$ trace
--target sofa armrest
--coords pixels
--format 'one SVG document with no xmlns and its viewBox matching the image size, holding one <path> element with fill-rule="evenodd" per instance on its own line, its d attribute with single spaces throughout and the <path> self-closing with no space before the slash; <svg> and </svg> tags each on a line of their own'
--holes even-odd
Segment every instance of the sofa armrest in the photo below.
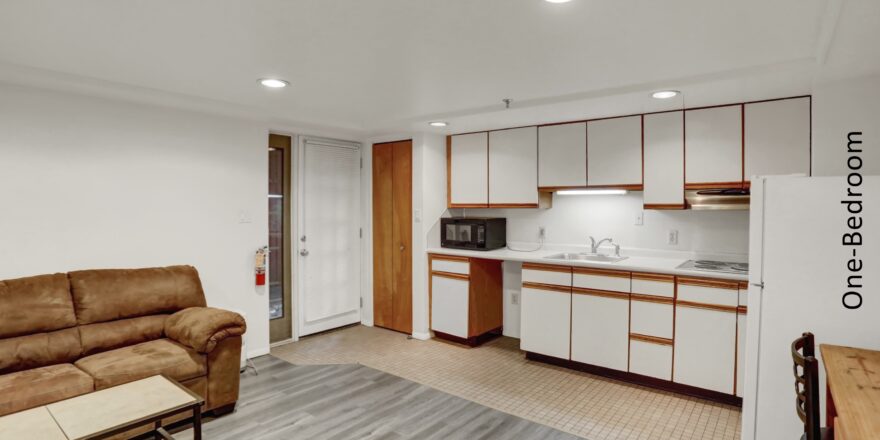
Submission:
<svg viewBox="0 0 880 440">
<path fill-rule="evenodd" d="M 246 323 L 242 316 L 236 313 L 220 309 L 205 307 L 192 307 L 175 312 L 166 320 L 164 329 L 166 336 L 201 353 L 209 353 L 216 347 L 218 343 L 227 338 L 244 334 L 246 330 Z"/>
</svg>

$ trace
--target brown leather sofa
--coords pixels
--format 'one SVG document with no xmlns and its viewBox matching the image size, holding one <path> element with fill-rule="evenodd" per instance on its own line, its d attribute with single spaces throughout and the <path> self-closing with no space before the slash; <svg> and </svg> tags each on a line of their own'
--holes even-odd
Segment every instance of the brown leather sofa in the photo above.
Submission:
<svg viewBox="0 0 880 440">
<path fill-rule="evenodd" d="M 232 410 L 238 398 L 241 336 L 246 330 L 245 320 L 236 313 L 208 307 L 197 271 L 192 266 L 174 266 L 165 268 L 88 270 L 0 281 L 0 416 L 158 374 L 165 374 L 202 396 L 207 401 L 202 411 L 213 411 L 218 415 Z"/>
</svg>

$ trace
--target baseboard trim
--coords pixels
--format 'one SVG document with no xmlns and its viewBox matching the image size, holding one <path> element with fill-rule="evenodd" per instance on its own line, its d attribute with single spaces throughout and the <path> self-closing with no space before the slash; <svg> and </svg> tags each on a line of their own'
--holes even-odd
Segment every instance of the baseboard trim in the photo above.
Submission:
<svg viewBox="0 0 880 440">
<path fill-rule="evenodd" d="M 737 396 L 677 383 L 652 377 L 607 368 L 530 352 L 526 352 L 526 359 L 563 367 L 613 379 L 695 397 L 729 405 L 741 407 L 743 399 Z"/>
<path fill-rule="evenodd" d="M 264 356 L 270 354 L 271 350 L 270 346 L 265 348 L 248 351 L 247 353 L 247 357 L 248 359 L 252 359 L 257 357 Z"/>
<path fill-rule="evenodd" d="M 415 339 L 420 340 L 427 340 L 431 339 L 431 334 L 428 332 L 413 332 L 411 336 Z"/>
</svg>

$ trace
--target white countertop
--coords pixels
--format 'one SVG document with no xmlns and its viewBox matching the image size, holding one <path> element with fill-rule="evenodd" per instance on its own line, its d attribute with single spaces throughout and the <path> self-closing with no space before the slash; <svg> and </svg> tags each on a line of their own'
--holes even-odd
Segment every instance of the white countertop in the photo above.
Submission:
<svg viewBox="0 0 880 440">
<path fill-rule="evenodd" d="M 689 259 L 701 258 L 687 253 L 671 252 L 657 252 L 630 250 L 621 249 L 621 255 L 629 257 L 619 262 L 604 262 L 545 259 L 544 257 L 563 252 L 583 252 L 584 249 L 573 250 L 547 247 L 533 252 L 525 252 L 515 251 L 505 248 L 489 251 L 464 250 L 434 247 L 427 249 L 427 253 L 498 260 L 550 264 L 565 266 L 623 270 L 628 271 L 656 273 L 724 279 L 740 281 L 748 281 L 748 274 L 721 273 L 676 268 Z M 742 256 L 738 258 L 731 258 L 726 260 L 733 261 L 742 260 Z"/>
</svg>

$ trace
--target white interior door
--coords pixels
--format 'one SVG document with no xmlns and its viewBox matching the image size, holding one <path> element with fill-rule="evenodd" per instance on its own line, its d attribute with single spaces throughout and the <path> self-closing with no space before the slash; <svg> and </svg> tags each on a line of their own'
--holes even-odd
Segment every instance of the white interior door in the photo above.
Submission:
<svg viewBox="0 0 880 440">
<path fill-rule="evenodd" d="M 360 322 L 361 249 L 360 168 L 360 146 L 306 138 L 301 144 L 298 167 L 300 183 L 299 192 L 299 224 L 297 230 L 298 271 L 294 271 L 294 278 L 299 280 L 297 336 L 303 336 L 354 323 Z"/>
</svg>

